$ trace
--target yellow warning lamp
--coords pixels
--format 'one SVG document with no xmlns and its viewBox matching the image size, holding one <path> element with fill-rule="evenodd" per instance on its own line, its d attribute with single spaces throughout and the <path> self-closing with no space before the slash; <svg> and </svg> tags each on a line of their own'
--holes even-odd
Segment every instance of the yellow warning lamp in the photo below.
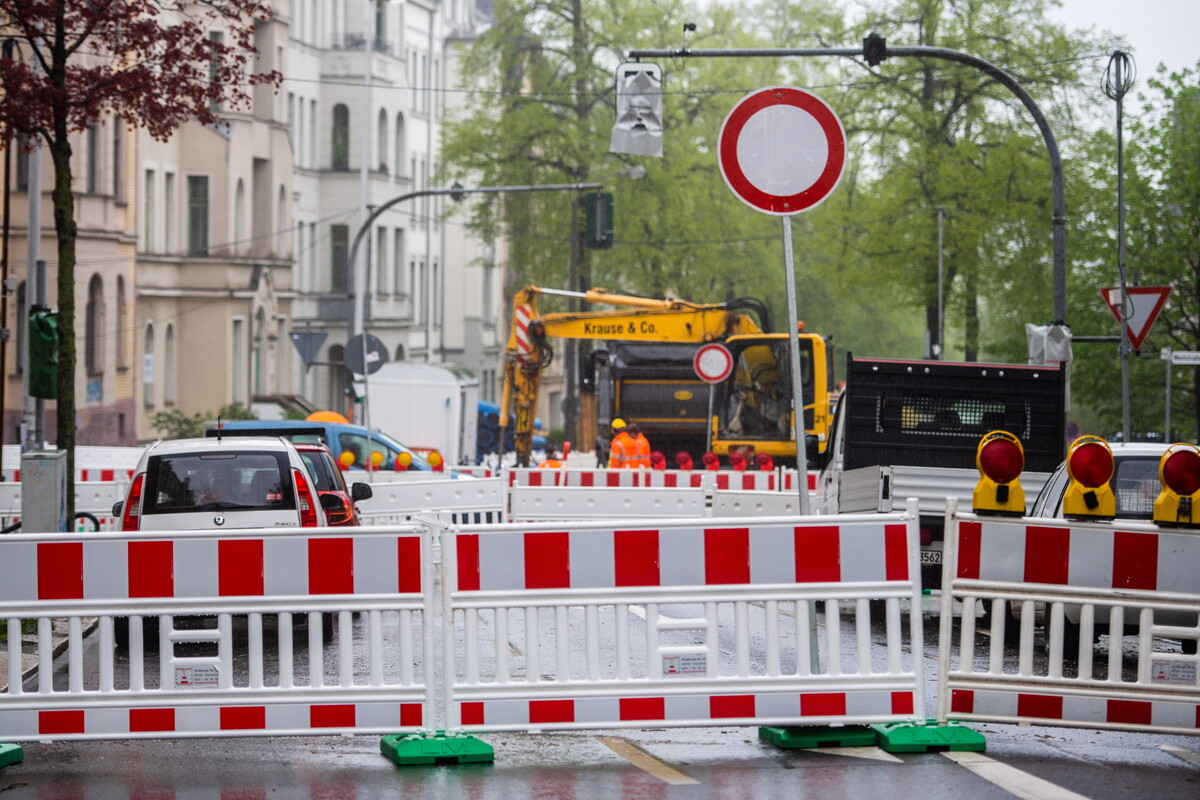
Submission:
<svg viewBox="0 0 1200 800">
<path fill-rule="evenodd" d="M 1160 458 L 1159 477 L 1162 487 L 1154 505 L 1153 518 L 1155 523 L 1163 526 L 1200 527 L 1200 510 L 1196 507 L 1200 496 L 1200 448 L 1191 444 L 1177 443 L 1170 446 Z"/>
<path fill-rule="evenodd" d="M 1024 467 L 1023 448 L 1018 437 L 1006 431 L 995 430 L 982 437 L 976 451 L 976 466 L 981 476 L 973 495 L 973 508 L 976 513 L 1015 516 L 1023 516 L 1025 512 L 1025 495 L 1018 479 Z"/>
<path fill-rule="evenodd" d="M 1069 446 L 1066 465 L 1070 480 L 1064 494 L 1062 507 L 1064 516 L 1070 518 L 1095 519 L 1113 519 L 1116 514 L 1116 499 L 1110 484 L 1114 469 L 1113 455 L 1107 442 L 1099 437 L 1086 435 L 1078 438 Z"/>
</svg>

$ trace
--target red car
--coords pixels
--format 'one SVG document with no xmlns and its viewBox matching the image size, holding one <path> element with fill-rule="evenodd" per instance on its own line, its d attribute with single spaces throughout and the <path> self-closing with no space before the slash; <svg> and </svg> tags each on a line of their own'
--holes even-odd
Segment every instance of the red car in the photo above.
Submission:
<svg viewBox="0 0 1200 800">
<path fill-rule="evenodd" d="M 294 445 L 312 478 L 320 498 L 329 526 L 357 526 L 361 524 L 355 502 L 368 499 L 373 495 L 370 484 L 354 482 L 348 492 L 342 472 L 337 466 L 329 449 L 323 444 L 295 442 Z M 332 501 L 326 498 L 337 497 L 341 507 L 334 507 Z"/>
</svg>

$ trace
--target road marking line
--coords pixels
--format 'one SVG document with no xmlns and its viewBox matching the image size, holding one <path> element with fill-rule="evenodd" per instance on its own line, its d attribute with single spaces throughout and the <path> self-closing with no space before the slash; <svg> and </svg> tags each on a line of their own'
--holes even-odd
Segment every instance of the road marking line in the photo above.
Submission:
<svg viewBox="0 0 1200 800">
<path fill-rule="evenodd" d="M 978 776 L 1011 793 L 1025 800 L 1090 800 L 1085 796 L 1071 791 L 976 752 L 965 752 L 943 751 L 941 755 L 970 770 Z"/>
<path fill-rule="evenodd" d="M 677 785 L 690 784 L 698 784 L 698 781 L 678 771 L 653 757 L 636 745 L 622 737 L 595 737 L 600 742 L 622 757 L 649 774 L 669 784 Z"/>
<path fill-rule="evenodd" d="M 1160 748 L 1166 752 L 1194 766 L 1200 767 L 1200 754 L 1183 748 L 1171 745 L 1160 745 Z"/>
<path fill-rule="evenodd" d="M 826 747 L 810 748 L 805 751 L 870 759 L 896 763 L 904 763 L 901 759 L 875 746 L 852 746 L 848 747 Z"/>
</svg>

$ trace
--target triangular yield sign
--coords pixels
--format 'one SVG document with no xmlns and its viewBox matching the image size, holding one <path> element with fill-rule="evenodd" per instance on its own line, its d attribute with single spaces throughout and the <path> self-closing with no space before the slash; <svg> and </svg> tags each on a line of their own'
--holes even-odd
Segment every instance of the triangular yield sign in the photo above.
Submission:
<svg viewBox="0 0 1200 800">
<path fill-rule="evenodd" d="M 1128 340 L 1135 350 L 1140 349 L 1171 291 L 1170 286 L 1140 287 L 1127 287 L 1125 291 L 1128 299 Z M 1122 292 L 1120 288 L 1106 288 L 1100 290 L 1102 297 L 1120 324 L 1122 321 L 1122 307 L 1121 296 Z"/>
</svg>

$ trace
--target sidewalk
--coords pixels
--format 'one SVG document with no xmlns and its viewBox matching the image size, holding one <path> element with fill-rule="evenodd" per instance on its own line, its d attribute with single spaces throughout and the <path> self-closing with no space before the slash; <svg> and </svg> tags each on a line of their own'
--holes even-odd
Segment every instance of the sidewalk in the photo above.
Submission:
<svg viewBox="0 0 1200 800">
<path fill-rule="evenodd" d="M 21 676 L 23 682 L 36 672 L 38 663 L 38 636 L 37 631 L 22 635 L 21 650 Z M 66 650 L 68 643 L 68 621 L 64 618 L 53 618 L 51 622 L 51 639 L 53 658 L 56 658 Z M 0 646 L 0 692 L 8 692 L 9 660 L 9 643 L 6 639 Z M 99 624 L 96 618 L 83 618 L 83 635 L 86 636 Z M 0 625 L 7 625 L 7 621 L 0 621 Z"/>
</svg>

